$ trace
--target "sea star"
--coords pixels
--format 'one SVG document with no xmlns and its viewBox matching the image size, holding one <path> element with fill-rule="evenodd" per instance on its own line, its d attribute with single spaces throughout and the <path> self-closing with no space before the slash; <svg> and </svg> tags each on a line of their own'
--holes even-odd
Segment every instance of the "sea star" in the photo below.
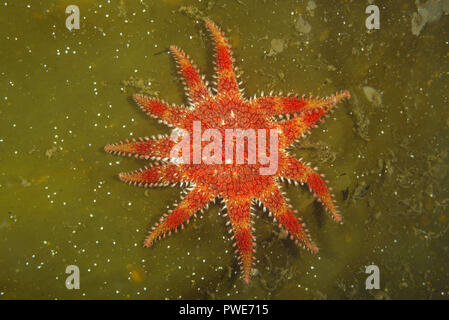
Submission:
<svg viewBox="0 0 449 320">
<path fill-rule="evenodd" d="M 257 129 L 275 130 L 278 134 L 277 170 L 271 174 L 260 174 L 261 163 L 252 164 L 248 163 L 239 164 L 227 162 L 215 164 L 180 162 L 172 161 L 171 152 L 173 148 L 179 141 L 168 136 L 145 138 L 108 145 L 104 149 L 111 153 L 155 160 L 160 162 L 131 173 L 120 173 L 120 179 L 131 184 L 147 187 L 173 185 L 189 186 L 182 201 L 160 219 L 149 233 L 144 242 L 144 247 L 149 247 L 158 239 L 184 226 L 199 211 L 204 211 L 212 200 L 221 199 L 228 217 L 232 235 L 244 282 L 249 282 L 254 261 L 255 245 L 252 223 L 252 208 L 257 204 L 261 205 L 297 243 L 315 253 L 319 250 L 311 239 L 305 226 L 288 203 L 279 184 L 279 180 L 308 185 L 310 189 L 327 210 L 335 221 L 339 222 L 341 218 L 326 182 L 315 169 L 291 156 L 286 149 L 324 117 L 329 115 L 340 101 L 351 96 L 348 91 L 343 91 L 326 98 L 309 98 L 292 95 L 285 96 L 272 94 L 252 99 L 245 99 L 233 65 L 234 61 L 229 43 L 222 32 L 211 20 L 205 22 L 215 44 L 216 80 L 212 91 L 192 61 L 182 50 L 173 45 L 169 48 L 176 60 L 190 103 L 188 107 L 171 105 L 157 99 L 137 94 L 133 96 L 143 111 L 167 125 L 192 135 L 194 124 L 199 122 L 204 129 L 217 129 L 224 137 L 226 129 Z M 198 147 L 198 140 L 191 139 L 192 150 Z M 203 141 L 199 140 L 200 147 L 207 145 L 203 135 Z M 245 160 L 248 160 L 249 151 L 245 151 Z"/>
</svg>

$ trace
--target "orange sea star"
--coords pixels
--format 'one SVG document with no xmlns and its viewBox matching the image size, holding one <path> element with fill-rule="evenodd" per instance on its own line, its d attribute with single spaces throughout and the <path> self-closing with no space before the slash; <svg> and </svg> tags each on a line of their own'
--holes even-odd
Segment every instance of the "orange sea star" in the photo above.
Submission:
<svg viewBox="0 0 449 320">
<path fill-rule="evenodd" d="M 152 229 L 144 241 L 144 246 L 149 247 L 156 240 L 184 226 L 191 216 L 205 209 L 212 200 L 220 198 L 224 204 L 231 228 L 244 281 L 248 283 L 250 279 L 255 250 L 255 241 L 252 224 L 252 206 L 257 203 L 262 205 L 297 243 L 313 252 L 317 252 L 318 248 L 312 241 L 304 225 L 287 202 L 278 182 L 285 179 L 290 182 L 306 184 L 327 210 L 335 221 L 339 222 L 341 218 L 328 187 L 320 174 L 306 164 L 289 155 L 285 149 L 304 134 L 325 116 L 335 109 L 337 103 L 350 96 L 346 90 L 326 98 L 309 98 L 294 96 L 270 95 L 252 99 L 245 99 L 233 65 L 234 59 L 228 42 L 218 27 L 212 21 L 207 21 L 206 25 L 215 43 L 216 74 L 215 93 L 212 92 L 194 64 L 184 52 L 175 46 L 171 46 L 170 50 L 177 62 L 179 72 L 183 77 L 190 104 L 189 107 L 170 105 L 160 100 L 137 94 L 133 97 L 144 111 L 169 126 L 184 130 L 192 136 L 194 122 L 200 122 L 203 129 L 215 129 L 224 134 L 226 129 L 259 129 L 274 130 L 278 131 L 278 150 L 277 169 L 275 173 L 263 175 L 258 171 L 263 165 L 245 163 L 241 164 L 225 162 L 221 164 L 191 163 L 186 162 L 182 163 L 171 161 L 171 151 L 178 141 L 167 136 L 155 138 L 145 138 L 108 145 L 105 150 L 111 153 L 161 161 L 131 173 L 120 173 L 120 179 L 131 184 L 148 187 L 172 184 L 187 185 L 187 190 L 185 197 L 173 210 L 169 210 Z M 249 151 L 245 151 L 245 160 L 248 160 Z M 191 148 L 195 148 L 195 142 L 192 138 Z M 203 141 L 199 143 L 202 147 L 208 141 Z"/>
</svg>

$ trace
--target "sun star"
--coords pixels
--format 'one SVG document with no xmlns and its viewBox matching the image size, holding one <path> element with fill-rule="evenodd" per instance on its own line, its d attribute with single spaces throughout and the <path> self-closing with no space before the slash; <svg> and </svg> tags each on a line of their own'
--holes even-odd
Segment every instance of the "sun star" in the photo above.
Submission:
<svg viewBox="0 0 449 320">
<path fill-rule="evenodd" d="M 203 212 L 211 201 L 220 199 L 225 209 L 235 249 L 242 271 L 243 281 L 249 283 L 254 262 L 255 244 L 253 221 L 253 206 L 260 205 L 298 244 L 314 253 L 318 251 L 296 211 L 289 204 L 280 186 L 280 180 L 296 184 L 306 184 L 336 222 L 342 221 L 332 196 L 322 175 L 313 168 L 290 155 L 286 149 L 332 112 L 340 101 L 351 96 L 348 91 L 343 91 L 327 98 L 310 98 L 293 95 L 271 95 L 245 99 L 233 65 L 234 61 L 229 43 L 220 30 L 212 21 L 205 21 L 214 41 L 216 71 L 214 87 L 210 87 L 191 60 L 183 51 L 175 46 L 170 47 L 184 82 L 190 106 L 175 106 L 156 99 L 137 94 L 133 97 L 143 111 L 167 125 L 188 134 L 192 150 L 196 152 L 211 143 L 211 139 L 193 139 L 194 124 L 200 124 L 203 130 L 213 129 L 225 135 L 225 131 L 230 129 L 255 130 L 258 136 L 262 130 L 276 130 L 278 139 L 275 173 L 261 174 L 259 170 L 267 165 L 259 162 L 253 164 L 247 161 L 253 149 L 249 146 L 244 152 L 245 163 L 224 161 L 218 164 L 173 161 L 173 149 L 179 141 L 169 136 L 146 138 L 112 144 L 105 147 L 106 152 L 158 161 L 133 173 L 120 173 L 120 179 L 131 184 L 148 187 L 174 185 L 186 186 L 185 195 L 180 203 L 160 218 L 144 240 L 144 246 L 149 247 L 158 239 L 182 228 L 199 211 Z M 269 145 L 256 146 L 269 154 Z M 238 147 L 233 139 L 233 151 Z"/>
</svg>

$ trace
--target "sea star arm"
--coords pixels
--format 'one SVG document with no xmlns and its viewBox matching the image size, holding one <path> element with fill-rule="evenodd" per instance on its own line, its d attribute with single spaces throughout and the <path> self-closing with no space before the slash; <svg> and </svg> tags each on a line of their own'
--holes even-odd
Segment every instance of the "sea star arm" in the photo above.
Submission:
<svg viewBox="0 0 449 320">
<path fill-rule="evenodd" d="M 279 169 L 279 177 L 298 182 L 302 184 L 307 183 L 310 189 L 331 215 L 335 222 L 341 222 L 341 217 L 335 204 L 335 202 L 331 193 L 331 189 L 325 185 L 327 181 L 323 180 L 321 175 L 307 165 L 293 157 L 287 156 L 284 161 L 279 162 L 282 164 Z"/>
<path fill-rule="evenodd" d="M 111 153 L 124 156 L 133 156 L 145 159 L 160 160 L 166 160 L 170 157 L 170 153 L 175 143 L 175 142 L 170 139 L 170 137 L 164 136 L 158 139 L 152 138 L 140 138 L 137 140 L 134 139 L 131 141 L 126 140 L 125 142 L 121 141 L 117 143 L 105 146 L 105 151 Z"/>
<path fill-rule="evenodd" d="M 139 94 L 134 94 L 133 97 L 142 110 L 149 115 L 155 118 L 157 118 L 163 123 L 170 127 L 174 127 L 183 128 L 183 123 L 190 110 L 184 107 L 179 107 L 174 105 L 170 105 L 156 98 L 149 97 Z"/>
<path fill-rule="evenodd" d="M 256 99 L 255 102 L 258 109 L 265 114 L 272 116 L 285 116 L 300 113 L 307 111 L 325 109 L 331 109 L 343 100 L 350 97 L 349 91 L 342 91 L 327 98 L 310 98 L 294 96 L 263 96 Z"/>
<path fill-rule="evenodd" d="M 231 239 L 235 240 L 234 244 L 235 250 L 238 255 L 239 262 L 242 271 L 243 279 L 246 283 L 249 283 L 254 256 L 255 248 L 254 250 L 255 240 L 252 234 L 251 211 L 251 199 L 225 199 L 227 210 L 227 216 L 229 217 L 233 235 Z"/>
<path fill-rule="evenodd" d="M 177 231 L 179 226 L 183 230 L 184 223 L 188 223 L 189 219 L 192 215 L 196 215 L 197 211 L 203 210 L 214 197 L 211 192 L 204 187 L 195 186 L 186 196 L 181 203 L 171 210 L 168 213 L 161 217 L 160 221 L 153 227 L 144 241 L 144 246 L 147 247 L 151 246 L 154 242 L 167 234 L 170 235 L 172 231 Z"/>
<path fill-rule="evenodd" d="M 119 173 L 119 179 L 130 184 L 147 187 L 160 186 L 165 186 L 169 184 L 175 184 L 184 182 L 188 183 L 183 178 L 183 170 L 182 165 L 168 164 L 151 164 L 150 167 L 146 167 L 133 172 L 127 173 Z"/>
<path fill-rule="evenodd" d="M 212 21 L 208 20 L 205 24 L 211 33 L 215 43 L 216 52 L 215 52 L 217 75 L 217 92 L 226 94 L 233 93 L 240 93 L 238 85 L 237 77 L 234 70 L 233 64 L 234 60 L 232 56 L 232 52 L 227 40 L 224 35 L 219 28 Z"/>
<path fill-rule="evenodd" d="M 321 109 L 310 110 L 298 115 L 292 119 L 280 121 L 273 121 L 273 124 L 282 132 L 280 142 L 280 148 L 284 149 L 291 145 L 295 141 L 306 133 L 312 128 L 317 126 L 316 123 L 320 121 L 323 117 L 328 115 L 332 110 L 331 108 L 319 108 Z"/>
<path fill-rule="evenodd" d="M 314 253 L 318 252 L 318 249 L 312 241 L 307 229 L 305 228 L 305 224 L 300 221 L 302 220 L 295 215 L 296 211 L 292 210 L 288 204 L 286 199 L 276 183 L 274 183 L 261 195 L 259 200 L 265 208 L 269 210 L 269 214 L 274 216 L 274 220 L 279 222 L 280 226 L 284 227 L 290 236 L 294 240 L 303 247 L 308 249 Z"/>
<path fill-rule="evenodd" d="M 210 93 L 208 89 L 203 77 L 199 73 L 198 69 L 185 53 L 184 51 L 180 49 L 175 46 L 170 46 L 170 50 L 174 56 L 177 63 L 179 69 L 179 73 L 183 76 L 185 87 L 189 97 L 191 98 L 192 102 L 199 102 L 205 97 L 209 97 Z"/>
</svg>

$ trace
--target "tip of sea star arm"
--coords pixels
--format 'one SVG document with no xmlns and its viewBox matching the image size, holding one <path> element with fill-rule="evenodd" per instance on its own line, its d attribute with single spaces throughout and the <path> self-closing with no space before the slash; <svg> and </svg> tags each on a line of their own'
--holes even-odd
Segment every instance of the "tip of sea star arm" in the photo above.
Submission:
<svg viewBox="0 0 449 320">
<path fill-rule="evenodd" d="M 169 210 L 168 214 L 163 215 L 160 219 L 158 223 L 156 223 L 144 241 L 144 246 L 147 247 L 151 246 L 154 242 L 167 234 L 170 235 L 173 231 L 177 232 L 178 228 L 183 228 L 185 223 L 188 223 L 190 217 L 196 215 L 197 211 L 203 210 L 214 197 L 211 192 L 203 187 L 195 186 L 178 205 L 177 204 L 173 210 Z"/>
<path fill-rule="evenodd" d="M 119 176 L 120 180 L 132 185 L 144 187 L 162 186 L 166 186 L 170 184 L 175 185 L 183 182 L 182 179 L 181 167 L 173 164 L 161 164 L 163 165 L 155 164 L 156 165 L 151 164 L 150 167 L 145 167 L 140 169 L 133 172 L 125 173 L 120 173 Z"/>
<path fill-rule="evenodd" d="M 136 154 L 136 150 L 133 144 L 136 141 L 131 141 L 127 140 L 125 141 L 121 141 L 117 143 L 109 144 L 104 147 L 104 150 L 108 153 L 121 156 L 131 156 L 134 154 Z"/>
<path fill-rule="evenodd" d="M 254 262 L 255 244 L 255 238 L 252 233 L 254 230 L 251 219 L 251 201 L 246 199 L 226 199 L 225 201 L 227 208 L 226 216 L 230 219 L 228 223 L 231 227 L 230 231 L 233 235 L 230 239 L 234 241 L 233 246 L 237 255 L 238 261 L 241 268 L 241 274 L 244 282 L 249 283 Z"/>
<path fill-rule="evenodd" d="M 268 212 L 269 216 L 273 216 L 273 221 L 286 231 L 292 240 L 295 240 L 296 243 L 306 249 L 314 253 L 318 252 L 318 248 L 313 242 L 309 233 L 304 224 L 299 217 L 297 217 L 294 210 L 292 210 L 288 204 L 286 199 L 277 184 L 274 184 L 262 194 L 259 200 L 264 207 L 264 211 Z"/>
<path fill-rule="evenodd" d="M 215 25 L 212 21 L 208 20 L 206 22 L 206 26 L 209 30 L 215 42 L 215 60 L 217 75 L 217 93 L 232 93 L 236 94 L 240 96 L 241 92 L 239 88 L 238 78 L 233 65 L 234 61 L 232 54 L 231 48 L 228 41 L 219 27 Z"/>
<path fill-rule="evenodd" d="M 138 157 L 143 159 L 160 160 L 168 160 L 170 156 L 170 152 L 174 144 L 174 142 L 166 135 L 158 135 L 158 137 L 147 137 L 129 140 L 121 141 L 117 143 L 106 145 L 104 148 L 105 151 L 112 154 L 122 156 L 131 156 Z"/>
<path fill-rule="evenodd" d="M 236 252 L 238 255 L 238 259 L 240 267 L 241 267 L 242 277 L 245 282 L 248 283 L 250 282 L 251 274 L 254 263 L 254 256 L 255 248 L 254 250 L 255 243 L 254 239 L 255 239 L 251 233 L 251 226 L 249 226 L 248 229 L 244 229 L 242 230 L 238 229 L 234 229 L 234 235 L 233 239 L 235 239 Z"/>
<path fill-rule="evenodd" d="M 181 124 L 182 119 L 183 119 L 187 112 L 187 108 L 180 107 L 173 105 L 168 104 L 165 102 L 157 98 L 153 98 L 140 94 L 134 94 L 133 97 L 136 102 L 144 112 L 154 118 L 158 118 L 160 122 L 170 127 L 179 127 Z"/>
<path fill-rule="evenodd" d="M 307 249 L 311 252 L 315 254 L 319 252 L 319 248 L 310 240 L 305 244 L 305 248 Z"/>
<path fill-rule="evenodd" d="M 310 167 L 310 164 L 305 163 L 291 156 L 283 157 L 279 171 L 279 177 L 288 181 L 294 181 L 296 185 L 299 182 L 302 186 L 305 182 L 309 187 L 309 189 L 323 206 L 328 213 L 330 213 L 334 221 L 339 222 L 343 219 L 342 218 L 335 203 L 335 199 L 333 197 L 332 190 L 333 189 L 327 186 L 328 181 L 324 180 L 324 175 L 317 172 L 318 168 L 314 168 Z"/>
<path fill-rule="evenodd" d="M 212 20 L 208 19 L 206 19 L 205 22 L 206 27 L 213 33 L 220 32 L 219 28 L 218 27 Z"/>
<path fill-rule="evenodd" d="M 200 74 L 197 67 L 185 52 L 176 46 L 170 46 L 170 50 L 176 60 L 179 71 L 183 78 L 183 82 L 187 93 L 192 102 L 198 102 L 202 100 L 206 97 L 210 97 L 210 93 L 204 78 Z"/>
<path fill-rule="evenodd" d="M 305 101 L 306 103 L 304 107 L 304 111 L 311 110 L 328 109 L 332 109 L 334 108 L 342 101 L 350 98 L 350 94 L 348 90 L 345 90 L 338 92 L 335 94 L 328 97 L 322 98 L 306 98 Z"/>
<path fill-rule="evenodd" d="M 136 171 L 132 172 L 123 172 L 119 174 L 119 179 L 122 181 L 131 185 L 149 187 L 147 186 L 152 186 L 155 184 L 159 184 L 160 180 L 160 176 L 159 178 L 155 171 L 156 170 L 151 170 L 151 171 L 147 168 L 143 169 L 140 169 Z"/>
<path fill-rule="evenodd" d="M 291 116 L 295 117 L 306 112 L 316 112 L 323 111 L 328 113 L 334 109 L 341 101 L 350 97 L 349 91 L 341 91 L 333 95 L 325 98 L 300 96 L 294 95 L 284 96 L 278 95 L 262 96 L 255 99 L 255 102 L 264 113 L 270 116 L 281 119 L 285 117 L 289 118 Z"/>
<path fill-rule="evenodd" d="M 351 95 L 349 91 L 347 90 L 342 90 L 334 95 L 335 99 L 335 103 L 336 105 L 345 100 L 347 100 L 351 98 Z"/>
<path fill-rule="evenodd" d="M 333 199 L 329 202 L 331 203 L 323 203 L 325 207 L 325 208 L 330 214 L 332 218 L 335 222 L 340 223 L 342 222 L 342 216 L 339 211 L 335 204 L 335 202 Z"/>
<path fill-rule="evenodd" d="M 275 219 L 279 221 L 280 226 L 285 228 L 289 235 L 292 240 L 294 240 L 299 245 L 313 253 L 317 253 L 319 250 L 318 248 L 312 240 L 308 230 L 305 225 L 300 218 L 296 217 L 295 212 L 290 209 L 286 209 L 283 213 L 275 212 Z"/>
<path fill-rule="evenodd" d="M 341 91 L 336 94 L 336 98 L 338 101 L 338 102 L 344 99 L 349 99 L 351 96 L 349 91 L 347 90 L 343 90 Z"/>
<path fill-rule="evenodd" d="M 329 181 L 323 180 L 324 175 L 316 173 L 315 170 L 310 168 L 306 165 L 305 177 L 305 181 L 309 185 L 310 191 L 312 191 L 317 198 L 331 215 L 335 222 L 341 222 L 342 218 L 338 211 L 333 198 L 333 194 L 331 193 L 332 189 L 325 184 Z"/>
</svg>

